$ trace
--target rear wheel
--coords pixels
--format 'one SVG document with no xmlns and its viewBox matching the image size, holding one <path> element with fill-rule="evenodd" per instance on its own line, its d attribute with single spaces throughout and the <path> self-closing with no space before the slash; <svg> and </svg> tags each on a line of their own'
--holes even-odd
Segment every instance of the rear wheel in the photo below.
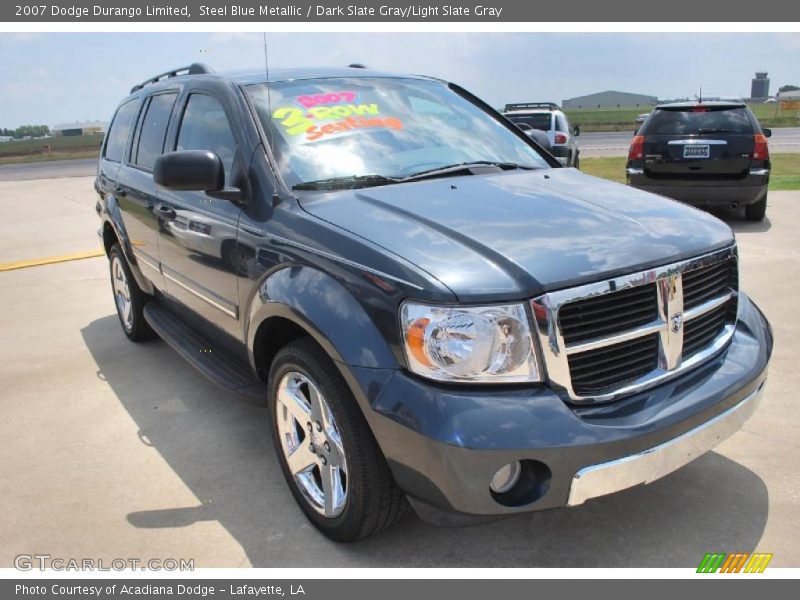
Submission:
<svg viewBox="0 0 800 600">
<path fill-rule="evenodd" d="M 748 221 L 758 222 L 762 221 L 765 217 L 767 205 L 767 196 L 765 195 L 763 199 L 755 203 L 745 207 L 745 216 Z"/>
<path fill-rule="evenodd" d="M 118 315 L 120 323 L 125 334 L 129 339 L 135 342 L 145 341 L 156 336 L 144 318 L 143 311 L 145 305 L 149 298 L 138 286 L 131 272 L 120 246 L 116 242 L 109 252 L 109 260 L 111 283 Z"/>
<path fill-rule="evenodd" d="M 297 503 L 314 526 L 331 539 L 341 542 L 355 541 L 377 533 L 400 520 L 409 508 L 404 494 L 395 484 L 388 466 L 352 394 L 333 363 L 323 350 L 308 337 L 287 345 L 275 357 L 269 375 L 269 406 L 274 444 L 284 475 Z"/>
</svg>

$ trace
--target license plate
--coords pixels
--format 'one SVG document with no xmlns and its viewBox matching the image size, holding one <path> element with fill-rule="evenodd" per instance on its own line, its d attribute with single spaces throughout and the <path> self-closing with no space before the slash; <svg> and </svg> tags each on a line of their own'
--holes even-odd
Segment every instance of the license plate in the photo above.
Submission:
<svg viewBox="0 0 800 600">
<path fill-rule="evenodd" d="M 708 145 L 693 144 L 684 146 L 683 157 L 689 159 L 696 159 L 709 158 L 710 152 L 710 146 Z"/>
</svg>

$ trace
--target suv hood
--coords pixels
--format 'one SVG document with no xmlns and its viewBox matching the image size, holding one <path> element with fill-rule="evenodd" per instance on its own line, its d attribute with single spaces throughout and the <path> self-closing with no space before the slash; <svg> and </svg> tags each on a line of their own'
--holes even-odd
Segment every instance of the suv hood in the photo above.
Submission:
<svg viewBox="0 0 800 600">
<path fill-rule="evenodd" d="M 406 259 L 445 284 L 462 300 L 510 299 L 529 297 L 541 292 L 631 272 L 701 254 L 734 243 L 732 230 L 716 217 L 666 198 L 583 174 L 573 169 L 551 169 L 531 171 L 508 171 L 495 174 L 452 177 L 355 190 L 302 195 L 300 205 L 315 216 L 373 242 Z"/>
</svg>

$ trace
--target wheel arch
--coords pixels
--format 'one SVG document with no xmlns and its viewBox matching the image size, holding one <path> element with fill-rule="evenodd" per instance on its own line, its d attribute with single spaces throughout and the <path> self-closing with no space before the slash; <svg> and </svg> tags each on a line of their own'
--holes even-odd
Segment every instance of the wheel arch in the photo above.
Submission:
<svg viewBox="0 0 800 600">
<path fill-rule="evenodd" d="M 272 358 L 286 344 L 302 336 L 310 336 L 336 363 L 375 368 L 398 368 L 398 363 L 388 344 L 363 307 L 344 285 L 327 273 L 310 266 L 292 265 L 273 272 L 260 283 L 246 314 L 245 337 L 252 368 L 265 380 Z"/>
</svg>

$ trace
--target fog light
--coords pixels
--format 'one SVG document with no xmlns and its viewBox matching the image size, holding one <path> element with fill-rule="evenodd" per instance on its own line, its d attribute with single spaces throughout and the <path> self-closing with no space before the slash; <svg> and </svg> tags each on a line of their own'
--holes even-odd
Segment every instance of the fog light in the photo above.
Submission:
<svg viewBox="0 0 800 600">
<path fill-rule="evenodd" d="M 519 461 L 515 461 L 500 468 L 493 477 L 490 483 L 491 490 L 499 494 L 503 494 L 508 492 L 516 485 L 519 480 L 521 472 L 521 465 Z"/>
</svg>

